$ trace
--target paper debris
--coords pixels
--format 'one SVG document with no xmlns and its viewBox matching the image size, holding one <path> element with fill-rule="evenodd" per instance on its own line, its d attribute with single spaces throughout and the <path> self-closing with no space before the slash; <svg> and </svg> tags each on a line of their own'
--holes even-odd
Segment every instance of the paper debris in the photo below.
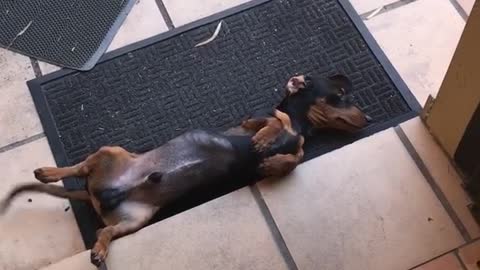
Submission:
<svg viewBox="0 0 480 270">
<path fill-rule="evenodd" d="M 213 41 L 218 35 L 221 29 L 221 28 L 223 21 L 220 21 L 217 26 L 215 30 L 213 35 L 208 39 L 195 45 L 195 47 L 198 47 L 203 46 Z"/>
</svg>

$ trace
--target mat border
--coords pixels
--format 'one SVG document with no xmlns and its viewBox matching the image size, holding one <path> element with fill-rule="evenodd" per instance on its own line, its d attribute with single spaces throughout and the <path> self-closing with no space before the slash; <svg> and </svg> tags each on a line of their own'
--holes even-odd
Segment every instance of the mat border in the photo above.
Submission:
<svg viewBox="0 0 480 270">
<path fill-rule="evenodd" d="M 102 42 L 99 46 L 97 50 L 83 66 L 78 70 L 87 71 L 91 69 L 94 68 L 98 61 L 101 61 L 103 56 L 111 43 L 123 24 L 127 17 L 130 12 L 137 3 L 137 0 L 128 0 L 128 2 L 122 11 L 121 11 L 105 36 Z"/>
<path fill-rule="evenodd" d="M 127 0 L 128 2 L 125 6 L 121 11 L 106 34 L 103 40 L 100 44 L 97 49 L 92 55 L 82 66 L 77 68 L 64 66 L 61 64 L 54 61 L 43 58 L 20 50 L 13 47 L 5 46 L 0 44 L 0 47 L 13 52 L 45 62 L 53 65 L 62 66 L 63 68 L 75 71 L 87 71 L 93 68 L 98 62 L 103 61 L 102 54 L 104 57 L 104 54 L 110 44 L 130 12 L 135 5 L 138 0 Z"/>
<path fill-rule="evenodd" d="M 360 137 L 365 137 L 394 126 L 417 116 L 421 110 L 421 106 L 418 102 L 379 46 L 365 25 L 362 20 L 348 0 L 337 0 L 361 35 L 376 58 L 381 65 L 408 105 L 412 110 L 411 112 L 392 119 L 388 122 L 368 129 L 361 133 Z M 35 79 L 26 82 L 29 88 L 51 149 L 58 166 L 64 166 L 68 165 L 68 159 L 61 142 L 59 139 L 59 134 L 45 96 L 42 91 L 41 85 L 48 82 L 68 75 L 79 70 L 63 69 Z M 274 0 L 254 0 L 220 12 L 171 30 L 149 38 L 112 51 L 102 56 L 98 63 L 101 63 L 125 54 L 126 53 L 146 47 L 150 45 L 175 36 L 185 32 L 219 20 L 235 14 L 258 6 Z M 86 248 L 91 248 L 95 242 L 96 236 L 97 216 L 87 204 L 71 201 L 72 207 L 84 241 Z M 64 186 L 68 189 L 78 189 L 81 185 L 78 179 L 69 179 L 64 181 Z M 326 149 L 327 152 L 333 149 Z"/>
</svg>

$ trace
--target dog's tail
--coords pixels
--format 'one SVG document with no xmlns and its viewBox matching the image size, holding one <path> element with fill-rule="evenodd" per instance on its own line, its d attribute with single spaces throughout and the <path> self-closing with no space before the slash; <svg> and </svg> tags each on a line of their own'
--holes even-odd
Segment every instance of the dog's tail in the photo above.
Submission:
<svg viewBox="0 0 480 270">
<path fill-rule="evenodd" d="M 75 200 L 79 200 L 90 201 L 89 195 L 86 190 L 72 191 L 67 191 L 64 187 L 56 185 L 52 185 L 36 183 L 30 183 L 26 184 L 21 184 L 16 186 L 7 196 L 4 200 L 0 202 L 0 214 L 3 214 L 16 196 L 22 193 L 28 192 L 45 193 L 56 197 Z"/>
</svg>

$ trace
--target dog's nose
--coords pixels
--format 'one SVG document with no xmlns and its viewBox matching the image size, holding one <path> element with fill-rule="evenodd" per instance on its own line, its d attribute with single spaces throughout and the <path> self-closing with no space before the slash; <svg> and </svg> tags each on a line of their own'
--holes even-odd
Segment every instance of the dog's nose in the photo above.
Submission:
<svg viewBox="0 0 480 270">
<path fill-rule="evenodd" d="M 300 81 L 297 77 L 293 77 L 291 80 L 292 84 L 294 87 L 298 87 L 300 85 Z"/>
<path fill-rule="evenodd" d="M 365 120 L 369 123 L 373 121 L 373 118 L 368 115 L 365 115 Z"/>
</svg>

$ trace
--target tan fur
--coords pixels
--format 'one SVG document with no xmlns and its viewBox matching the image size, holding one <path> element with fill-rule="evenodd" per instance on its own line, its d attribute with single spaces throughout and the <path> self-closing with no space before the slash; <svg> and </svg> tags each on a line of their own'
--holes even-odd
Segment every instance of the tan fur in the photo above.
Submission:
<svg viewBox="0 0 480 270">
<path fill-rule="evenodd" d="M 291 121 L 288 115 L 278 110 L 275 110 L 274 117 L 263 118 L 259 119 L 250 119 L 242 123 L 242 127 L 248 130 L 256 132 L 253 137 L 253 141 L 255 145 L 256 150 L 261 152 L 268 148 L 270 144 L 274 142 L 280 132 L 285 129 L 291 134 L 295 134 L 294 130 L 293 132 Z"/>
<path fill-rule="evenodd" d="M 354 132 L 362 128 L 366 125 L 366 120 L 364 115 L 358 108 L 354 106 L 347 108 L 337 108 L 328 104 L 323 98 L 317 100 L 315 104 L 311 106 L 308 112 L 307 116 L 309 120 L 313 123 L 314 127 L 319 129 L 326 128 L 342 130 L 349 132 Z"/>
<path fill-rule="evenodd" d="M 291 173 L 301 161 L 303 159 L 304 153 L 303 148 L 304 140 L 303 135 L 299 142 L 296 154 L 277 154 L 271 157 L 265 159 L 260 166 L 262 170 L 264 177 L 282 177 L 287 175 Z"/>
</svg>

